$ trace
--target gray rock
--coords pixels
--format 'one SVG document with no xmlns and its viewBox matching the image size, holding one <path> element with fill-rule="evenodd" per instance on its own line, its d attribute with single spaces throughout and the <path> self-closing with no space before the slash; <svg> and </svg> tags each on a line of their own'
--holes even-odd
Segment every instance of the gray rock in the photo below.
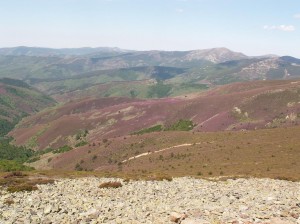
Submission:
<svg viewBox="0 0 300 224">
<path fill-rule="evenodd" d="M 211 223 L 205 220 L 201 219 L 196 219 L 188 218 L 184 220 L 180 223 L 183 224 L 211 224 Z"/>
<path fill-rule="evenodd" d="M 44 209 L 44 214 L 46 215 L 50 213 L 51 213 L 52 209 L 52 206 L 51 205 L 47 205 Z"/>
</svg>

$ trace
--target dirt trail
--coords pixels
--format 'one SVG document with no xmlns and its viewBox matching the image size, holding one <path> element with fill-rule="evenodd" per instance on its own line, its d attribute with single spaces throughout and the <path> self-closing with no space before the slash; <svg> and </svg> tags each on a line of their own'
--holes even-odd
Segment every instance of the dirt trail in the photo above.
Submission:
<svg viewBox="0 0 300 224">
<path fill-rule="evenodd" d="M 220 115 L 220 113 L 218 113 L 213 116 L 204 121 L 196 126 L 196 127 L 204 125 L 205 123 L 211 120 Z"/>
<path fill-rule="evenodd" d="M 183 144 L 177 145 L 166 148 L 161 149 L 156 151 L 150 152 L 142 153 L 133 157 L 131 157 L 127 159 L 122 161 L 122 163 L 125 163 L 131 160 L 139 158 L 145 156 L 156 153 L 158 153 L 171 149 L 182 147 L 195 145 L 199 145 L 202 143 L 185 143 Z"/>
</svg>

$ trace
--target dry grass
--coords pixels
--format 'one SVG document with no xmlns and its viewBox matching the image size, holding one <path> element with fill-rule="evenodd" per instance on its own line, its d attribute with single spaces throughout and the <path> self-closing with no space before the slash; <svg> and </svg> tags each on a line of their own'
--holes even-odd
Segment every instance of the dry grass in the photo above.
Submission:
<svg viewBox="0 0 300 224">
<path fill-rule="evenodd" d="M 109 181 L 111 182 L 106 182 L 99 185 L 99 188 L 117 188 L 122 187 L 122 183 L 120 182 L 116 182 L 118 181 L 113 182 Z"/>
</svg>

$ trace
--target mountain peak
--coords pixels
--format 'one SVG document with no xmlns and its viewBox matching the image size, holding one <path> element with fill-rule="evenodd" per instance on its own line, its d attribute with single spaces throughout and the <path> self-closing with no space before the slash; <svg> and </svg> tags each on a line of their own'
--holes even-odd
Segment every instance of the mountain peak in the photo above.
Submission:
<svg viewBox="0 0 300 224">
<path fill-rule="evenodd" d="M 235 60 L 246 59 L 249 57 L 239 52 L 235 52 L 228 49 L 229 48 L 222 47 L 220 48 L 215 48 L 199 50 L 195 50 L 190 52 L 186 57 L 186 59 L 191 61 L 194 60 L 206 60 L 210 61 L 214 63 L 220 63 L 222 62 Z"/>
</svg>

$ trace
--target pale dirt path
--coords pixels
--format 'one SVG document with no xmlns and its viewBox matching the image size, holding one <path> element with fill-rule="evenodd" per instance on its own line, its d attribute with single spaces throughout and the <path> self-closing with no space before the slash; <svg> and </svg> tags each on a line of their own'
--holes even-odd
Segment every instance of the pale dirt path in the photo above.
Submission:
<svg viewBox="0 0 300 224">
<path fill-rule="evenodd" d="M 195 145 L 199 145 L 202 143 L 186 143 L 178 145 L 177 145 L 166 148 L 161 149 L 156 151 L 150 152 L 142 153 L 138 155 L 134 156 L 122 161 L 122 163 L 125 163 L 131 160 L 139 158 L 145 156 L 152 154 L 158 153 L 171 149 L 182 147 Z"/>
<path fill-rule="evenodd" d="M 209 118 L 201 123 L 197 125 L 196 126 L 196 127 L 204 125 L 205 123 L 211 120 L 220 115 L 220 113 L 218 113 L 213 116 Z"/>
</svg>

